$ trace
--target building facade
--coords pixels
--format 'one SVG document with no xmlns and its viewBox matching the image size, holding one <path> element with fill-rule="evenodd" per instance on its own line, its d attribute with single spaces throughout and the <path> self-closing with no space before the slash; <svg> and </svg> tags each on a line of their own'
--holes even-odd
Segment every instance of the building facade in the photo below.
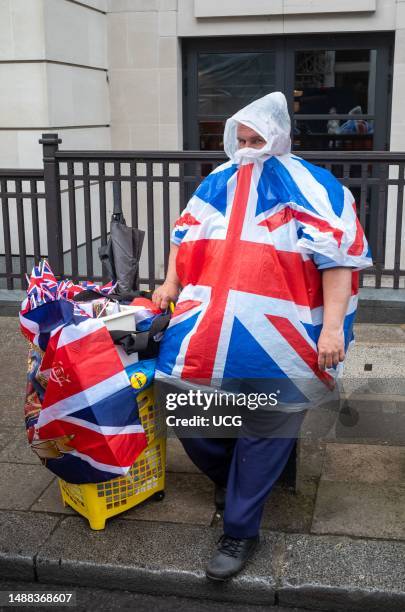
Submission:
<svg viewBox="0 0 405 612">
<path fill-rule="evenodd" d="M 43 132 L 58 132 L 64 149 L 217 150 L 222 147 L 222 132 L 225 118 L 252 100 L 273 90 L 284 90 L 293 119 L 293 144 L 295 150 L 380 150 L 403 151 L 405 146 L 405 122 L 402 97 L 405 92 L 405 0 L 213 0 L 0 0 L 0 76 L 2 85 L 0 97 L 0 167 L 33 168 L 42 166 L 42 151 L 38 141 Z M 387 267 L 394 254 L 390 246 L 390 231 L 394 231 L 395 201 L 388 198 L 386 245 Z"/>
<path fill-rule="evenodd" d="M 302 0 L 119 0 L 1 0 L 0 67 L 2 87 L 0 102 L 0 167 L 38 166 L 42 156 L 37 141 L 43 131 L 58 131 L 66 148 L 162 149 L 219 148 L 223 121 L 226 116 L 252 99 L 274 89 L 284 90 L 292 112 L 297 113 L 294 129 L 295 149 L 353 148 L 402 150 L 405 142 L 405 123 L 401 103 L 404 85 L 405 53 L 405 0 L 353 0 L 309 2 Z M 355 119 L 325 119 L 325 114 L 355 114 Z"/>
</svg>

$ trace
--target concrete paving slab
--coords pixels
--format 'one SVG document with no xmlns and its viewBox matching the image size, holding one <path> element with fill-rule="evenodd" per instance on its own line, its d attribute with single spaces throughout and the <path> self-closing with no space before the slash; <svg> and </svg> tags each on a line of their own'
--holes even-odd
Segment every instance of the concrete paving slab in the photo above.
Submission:
<svg viewBox="0 0 405 612">
<path fill-rule="evenodd" d="M 53 478 L 53 474 L 41 465 L 36 466 L 27 464 L 16 464 L 2 463 L 0 466 L 0 509 L 21 510 L 28 510 L 49 484 Z"/>
<path fill-rule="evenodd" d="M 0 325 L 2 332 L 2 343 L 7 351 L 13 350 L 14 351 L 9 353 L 9 357 L 15 358 L 17 353 L 27 355 L 29 346 L 28 341 L 21 331 L 20 326 L 18 319 L 8 326 L 6 328 L 3 323 L 4 319 L 2 317 L 0 320 Z"/>
<path fill-rule="evenodd" d="M 211 481 L 203 474 L 189 474 L 167 473 L 166 477 L 165 498 L 161 501 L 148 500 L 144 503 L 122 514 L 122 518 L 133 520 L 161 521 L 177 523 L 184 523 L 210 526 L 215 509 L 214 504 L 214 487 Z"/>
<path fill-rule="evenodd" d="M 2 427 L 24 426 L 24 408 L 25 394 L 19 389 L 13 394 L 0 394 L 0 405 L 1 423 Z M 0 370 L 0 377 L 2 377 L 1 368 Z"/>
<path fill-rule="evenodd" d="M 0 431 L 0 450 L 1 450 L 13 440 L 15 434 L 14 430 L 15 429 L 11 427 L 9 428 L 1 428 Z"/>
<path fill-rule="evenodd" d="M 402 612 L 405 608 L 405 565 L 402 561 L 405 555 L 405 543 L 385 541 L 359 540 L 344 537 L 328 536 L 296 535 L 285 535 L 285 555 L 280 564 L 280 584 L 277 590 L 279 605 L 286 605 L 337 611 L 348 611 L 363 610 L 369 612 Z"/>
<path fill-rule="evenodd" d="M 37 455 L 32 450 L 28 442 L 25 428 L 15 428 L 10 437 L 7 446 L 0 451 L 0 463 L 8 462 L 9 463 L 23 463 L 32 464 L 38 466 L 43 466 Z"/>
<path fill-rule="evenodd" d="M 160 501 L 148 500 L 142 504 L 121 514 L 120 518 L 131 520 L 159 521 L 179 523 L 184 523 L 209 526 L 212 521 L 214 511 L 213 498 L 213 486 L 206 476 L 198 475 L 173 474 L 167 473 L 166 494 L 164 500 Z M 78 516 L 72 508 L 63 506 L 57 478 L 55 478 L 31 507 L 31 511 L 45 511 Z"/>
<path fill-rule="evenodd" d="M 312 519 L 315 501 L 315 496 L 314 491 L 308 494 L 295 493 L 277 484 L 273 490 L 266 503 L 264 509 L 261 524 L 261 529 L 266 530 L 289 533 L 309 533 L 312 523 Z M 216 511 L 211 525 L 223 529 L 223 512 Z"/>
<path fill-rule="evenodd" d="M 0 573 L 2 578 L 8 578 L 17 577 L 21 580 L 34 580 L 34 558 L 40 546 L 51 533 L 58 523 L 58 518 L 44 514 L 36 514 L 21 512 L 0 511 Z"/>
<path fill-rule="evenodd" d="M 215 550 L 215 543 L 220 534 L 218 530 L 205 527 L 115 519 L 109 522 L 103 532 L 91 532 L 83 518 L 66 517 L 39 551 L 36 561 L 38 581 L 59 584 L 76 584 L 80 586 L 101 587 L 107 583 L 111 589 L 123 589 L 144 593 L 162 594 L 227 601 L 274 604 L 274 588 L 273 567 L 283 537 L 267 531 L 260 546 L 246 570 L 229 584 L 215 584 L 206 580 L 204 566 Z"/>
<path fill-rule="evenodd" d="M 30 508 L 30 511 L 34 511 L 56 513 L 67 515 L 77 515 L 75 511 L 69 506 L 64 506 L 63 503 L 57 478 L 54 478 L 48 486 L 42 493 Z"/>
<path fill-rule="evenodd" d="M 19 328 L 19 318 L 14 316 L 3 316 L 1 319 L 1 327 L 5 329 L 10 329 L 8 328 L 17 329 Z M 7 297 L 11 295 L 8 291 L 6 292 L 0 289 L 0 301 L 5 301 Z"/>
<path fill-rule="evenodd" d="M 28 349 L 28 342 L 21 332 L 19 320 L 16 316 L 16 318 L 0 317 L 0 324 L 2 344 L 11 358 L 15 358 L 17 354 L 23 354 L 27 357 Z"/>
<path fill-rule="evenodd" d="M 322 480 L 375 483 L 401 482 L 405 484 L 405 447 L 400 447 L 381 445 L 341 444 L 330 444 L 326 445 L 325 457 L 322 472 Z"/>
<path fill-rule="evenodd" d="M 314 440 L 300 439 L 297 448 L 297 458 L 300 465 L 301 476 L 307 478 L 319 478 L 322 472 L 326 447 L 326 441 L 316 439 Z"/>
<path fill-rule="evenodd" d="M 300 439 L 305 440 L 319 440 L 328 437 L 333 430 L 334 425 L 338 416 L 341 405 L 339 401 L 327 404 L 308 410 L 301 427 L 300 434 Z"/>
<path fill-rule="evenodd" d="M 341 414 L 335 424 L 334 437 L 335 441 L 341 443 L 346 443 L 351 442 L 365 444 L 387 444 L 397 446 L 405 445 L 405 414 L 371 411 L 364 409 L 358 410 L 355 405 L 352 415 Z"/>
<path fill-rule="evenodd" d="M 1 394 L 7 396 L 12 396 L 17 393 L 17 394 L 22 396 L 25 394 L 26 382 L 27 364 L 26 355 L 17 360 L 5 360 L 1 365 Z"/>
<path fill-rule="evenodd" d="M 374 484 L 355 482 L 347 482 L 320 480 L 311 531 L 315 533 L 330 534 L 344 534 L 358 537 L 375 538 L 388 538 L 405 540 L 405 484 L 392 483 L 386 484 L 382 483 Z"/>
<path fill-rule="evenodd" d="M 308 533 L 310 530 L 315 501 L 314 496 L 288 491 L 281 487 L 275 487 L 271 493 L 267 501 L 265 506 L 261 525 L 263 529 L 267 529 L 285 532 L 293 532 Z"/>
<path fill-rule="evenodd" d="M 359 323 L 354 325 L 354 331 L 356 343 L 369 343 L 374 344 L 378 343 L 385 344 L 405 344 L 405 329 L 399 325 L 389 325 L 365 323 Z"/>
<path fill-rule="evenodd" d="M 201 473 L 189 458 L 185 452 L 181 443 L 176 437 L 167 437 L 167 460 L 166 469 L 168 472 L 191 473 Z"/>
<path fill-rule="evenodd" d="M 368 388 L 361 392 L 357 392 L 344 391 L 339 412 L 339 416 L 343 409 L 347 407 L 354 408 L 358 411 L 381 413 L 394 415 L 395 414 L 401 415 L 405 413 L 405 396 L 383 393 L 385 394 L 375 393 L 372 389 Z"/>
<path fill-rule="evenodd" d="M 345 363 L 345 369 L 344 378 L 351 377 L 362 379 L 367 378 L 376 378 L 384 380 L 389 379 L 402 379 L 401 391 L 403 390 L 405 382 L 404 378 L 405 364 L 405 344 L 387 344 L 383 346 L 378 344 L 364 343 L 357 343 L 348 351 Z M 372 364 L 372 370 L 365 370 L 365 364 Z M 380 391 L 383 392 L 390 392 L 388 386 L 388 391 Z"/>
<path fill-rule="evenodd" d="M 16 355 L 10 349 L 16 349 L 19 353 L 24 352 L 27 356 L 28 347 L 28 343 L 21 331 L 19 319 L 18 317 L 7 317 L 1 316 L 0 319 L 1 341 L 5 352 L 9 357 L 13 357 Z"/>
<path fill-rule="evenodd" d="M 296 492 L 313 498 L 315 497 L 319 479 L 321 475 L 326 445 L 326 441 L 315 439 L 316 440 L 299 439 L 297 446 L 297 460 L 296 483 Z"/>
</svg>

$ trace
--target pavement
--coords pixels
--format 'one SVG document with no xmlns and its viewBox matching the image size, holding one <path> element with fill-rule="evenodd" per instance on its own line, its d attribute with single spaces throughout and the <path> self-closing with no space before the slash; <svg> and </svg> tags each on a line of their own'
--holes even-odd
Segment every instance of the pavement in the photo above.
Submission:
<svg viewBox="0 0 405 612">
<path fill-rule="evenodd" d="M 244 572 L 227 584 L 212 584 L 205 579 L 204 567 L 221 532 L 221 515 L 213 511 L 213 485 L 191 464 L 176 439 L 168 438 L 166 498 L 160 502 L 148 501 L 108 521 L 105 531 L 91 531 L 86 520 L 62 504 L 56 478 L 43 467 L 27 445 L 23 415 L 27 344 L 19 332 L 17 318 L 4 316 L 0 318 L 0 335 L 2 342 L 0 404 L 2 419 L 0 430 L 0 577 L 9 584 L 27 585 L 24 590 L 77 588 L 82 594 L 81 610 L 100 593 L 103 603 L 136 609 L 223 610 L 292 610 L 405 610 L 405 399 L 401 379 L 405 357 L 405 325 L 357 324 L 356 329 L 357 343 L 347 360 L 347 407 L 338 417 L 336 411 L 313 412 L 305 421 L 297 449 L 297 482 L 295 491 L 280 482 L 271 492 L 263 517 L 260 547 Z"/>
</svg>

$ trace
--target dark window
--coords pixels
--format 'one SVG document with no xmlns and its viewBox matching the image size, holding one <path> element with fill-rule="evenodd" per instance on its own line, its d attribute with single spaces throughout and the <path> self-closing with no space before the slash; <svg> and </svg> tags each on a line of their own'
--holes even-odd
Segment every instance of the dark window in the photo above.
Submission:
<svg viewBox="0 0 405 612">
<path fill-rule="evenodd" d="M 184 145 L 186 149 L 221 150 L 225 119 L 250 102 L 272 91 L 282 90 L 287 98 L 292 119 L 292 134 L 293 148 L 298 151 L 339 149 L 344 150 L 388 149 L 388 122 L 390 98 L 391 66 L 390 53 L 393 43 L 392 35 L 367 33 L 367 36 L 343 35 L 296 37 L 244 37 L 184 40 L 183 45 L 184 75 Z"/>
<path fill-rule="evenodd" d="M 228 115 L 233 113 L 255 99 L 264 95 L 275 87 L 275 53 L 198 53 L 198 113 L 207 116 Z"/>
<path fill-rule="evenodd" d="M 353 49 L 349 50 L 315 49 L 295 52 L 294 112 L 293 141 L 295 150 L 319 150 L 338 149 L 373 150 L 377 53 L 377 49 Z M 299 115 L 311 115 L 311 117 L 299 119 Z M 340 118 L 335 115 L 348 115 Z"/>
<path fill-rule="evenodd" d="M 203 150 L 219 150 L 223 148 L 222 140 L 225 118 L 244 106 L 256 99 L 275 89 L 275 53 L 252 53 L 246 52 L 244 53 L 198 53 L 198 84 L 199 148 Z"/>
<path fill-rule="evenodd" d="M 251 101 L 273 91 L 284 91 L 292 120 L 292 143 L 294 151 L 369 150 L 389 150 L 389 123 L 390 113 L 392 57 L 394 38 L 393 33 L 355 33 L 334 35 L 284 36 L 183 39 L 184 96 L 183 101 L 184 133 L 184 148 L 194 150 L 223 150 L 223 130 L 226 119 Z M 379 202 L 378 184 L 367 186 L 365 226 L 373 249 L 376 238 Z M 351 164 L 346 170 L 353 179 L 359 177 L 361 170 L 358 164 Z M 343 164 L 335 164 L 332 169 L 336 176 L 342 177 L 344 173 Z M 353 185 L 352 189 L 356 202 L 360 201 L 360 187 Z M 201 170 L 203 177 L 212 170 L 213 164 L 206 163 Z M 373 178 L 378 175 L 378 167 L 366 169 Z M 190 175 L 202 176 L 189 164 L 187 171 Z"/>
</svg>

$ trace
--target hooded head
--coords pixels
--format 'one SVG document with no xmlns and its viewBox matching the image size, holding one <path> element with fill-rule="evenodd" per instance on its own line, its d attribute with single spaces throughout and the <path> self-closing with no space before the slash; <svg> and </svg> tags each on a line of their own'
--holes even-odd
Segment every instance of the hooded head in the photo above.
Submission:
<svg viewBox="0 0 405 612">
<path fill-rule="evenodd" d="M 280 92 L 273 92 L 251 103 L 237 112 L 226 121 L 224 133 L 224 150 L 231 160 L 238 163 L 242 157 L 246 157 L 256 159 L 265 155 L 283 155 L 291 151 L 291 142 L 290 135 L 291 125 L 285 96 Z M 245 125 L 259 134 L 267 143 L 260 149 L 248 147 L 238 149 L 237 133 L 238 123 Z"/>
</svg>

